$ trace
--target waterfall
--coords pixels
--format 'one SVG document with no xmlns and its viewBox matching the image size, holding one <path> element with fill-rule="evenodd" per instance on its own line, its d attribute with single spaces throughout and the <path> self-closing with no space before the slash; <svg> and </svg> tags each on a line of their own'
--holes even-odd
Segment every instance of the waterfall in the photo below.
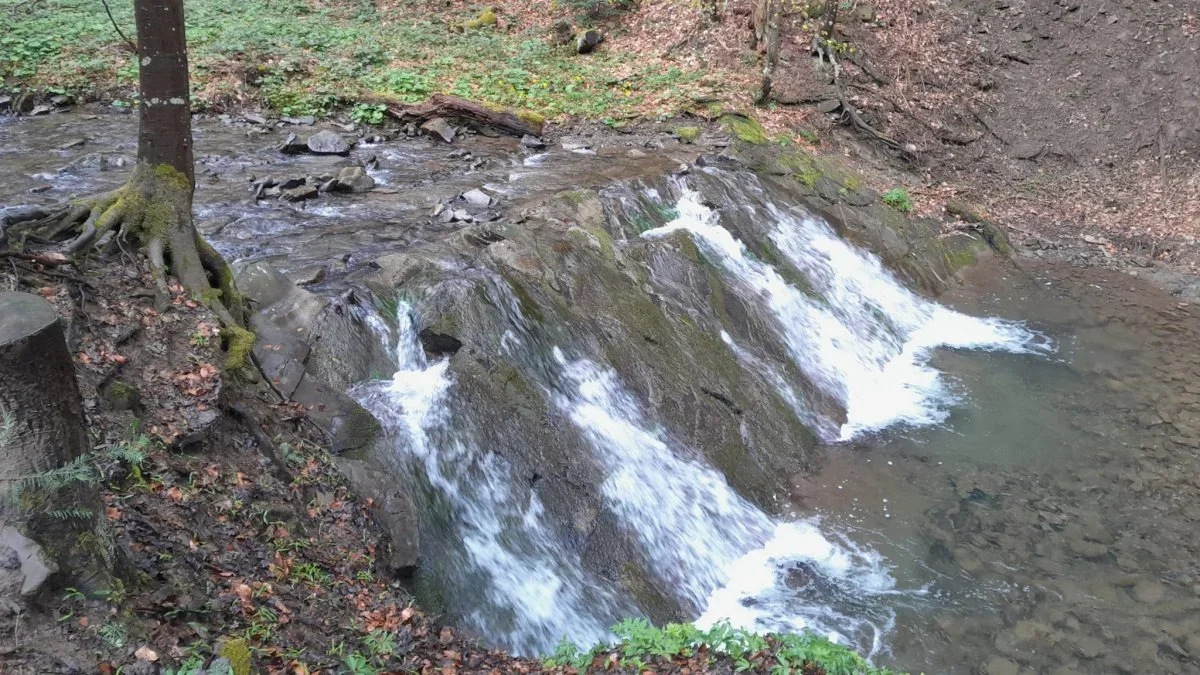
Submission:
<svg viewBox="0 0 1200 675">
<path fill-rule="evenodd" d="M 482 350 L 516 367 L 578 434 L 603 476 L 600 493 L 606 510 L 640 548 L 644 569 L 703 626 L 723 620 L 761 631 L 810 630 L 877 654 L 894 622 L 895 604 L 922 591 L 897 589 L 884 558 L 813 518 L 784 522 L 739 496 L 699 450 L 681 443 L 593 352 L 587 339 L 560 321 L 535 325 L 525 319 L 515 293 L 499 275 L 483 273 L 483 302 L 502 316 Z M 805 424 L 829 442 L 898 424 L 927 425 L 944 420 L 955 397 L 927 360 L 938 347 L 1038 352 L 1048 349 L 1021 324 L 959 314 L 909 292 L 875 257 L 844 242 L 823 220 L 770 202 L 754 177 L 738 173 L 731 196 L 755 194 L 753 202 L 730 207 L 764 225 L 779 260 L 773 264 L 756 258 L 694 190 L 683 189 L 674 209 L 665 208 L 657 192 L 645 192 L 663 225 L 641 233 L 648 240 L 685 230 L 748 306 L 763 308 L 795 369 L 781 369 L 722 330 L 720 337 L 745 368 L 762 376 Z M 449 358 L 429 361 L 420 346 L 410 307 L 402 305 L 392 327 L 377 316 L 368 320 L 395 351 L 398 370 L 389 382 L 361 384 L 354 393 L 387 427 L 397 455 L 423 478 L 433 501 L 448 510 L 449 536 L 462 554 L 436 564 L 451 571 L 456 594 L 478 594 L 464 620 L 497 643 L 521 653 L 547 653 L 564 635 L 580 645 L 604 639 L 614 620 L 641 611 L 616 582 L 584 570 L 579 554 L 558 541 L 535 490 L 517 485 L 516 472 L 500 454 L 480 446 L 471 413 L 456 406 Z M 844 418 L 821 408 L 807 397 L 842 406 Z M 808 388 L 787 380 L 797 371 L 807 380 Z M 807 285 L 790 282 L 798 273 Z"/>
<path fill-rule="evenodd" d="M 933 349 L 941 347 L 1033 353 L 1046 350 L 1036 334 L 1013 322 L 964 315 L 917 296 L 900 284 L 875 256 L 855 248 L 842 239 L 824 221 L 810 215 L 799 216 L 769 201 L 764 209 L 743 205 L 750 217 L 770 222 L 769 238 L 786 259 L 811 284 L 811 294 L 789 283 L 775 267 L 758 259 L 721 223 L 719 214 L 704 204 L 699 193 L 685 188 L 676 208 L 678 216 L 666 225 L 643 232 L 642 237 L 653 240 L 683 230 L 691 234 L 703 253 L 750 302 L 762 302 L 771 315 L 793 362 L 820 391 L 842 404 L 846 417 L 843 424 L 811 411 L 801 418 L 827 440 L 847 440 L 859 434 L 897 424 L 924 425 L 943 422 L 954 399 L 938 372 L 926 364 Z M 747 174 L 737 174 L 738 181 L 756 181 Z"/>
<path fill-rule="evenodd" d="M 397 329 L 393 332 L 381 318 L 370 315 L 366 322 L 395 350 L 397 370 L 390 381 L 365 383 L 351 392 L 385 426 L 398 457 L 410 461 L 420 472 L 439 502 L 448 506 L 454 531 L 466 554 L 464 559 L 438 561 L 439 567 L 455 578 L 456 592 L 473 589 L 475 609 L 467 619 L 473 628 L 515 652 L 527 654 L 545 653 L 566 637 L 588 645 L 607 638 L 610 624 L 632 611 L 597 580 L 589 577 L 542 522 L 543 507 L 534 491 L 525 496 L 515 486 L 511 468 L 501 457 L 477 445 L 468 418 L 455 414 L 451 394 L 453 387 L 448 358 L 429 362 L 420 344 L 410 307 L 401 303 L 396 316 Z"/>
<path fill-rule="evenodd" d="M 851 541 L 822 533 L 818 521 L 777 522 L 736 493 L 722 476 L 694 451 L 672 440 L 668 432 L 645 418 L 637 401 L 622 387 L 616 373 L 582 358 L 570 360 L 556 347 L 553 355 L 564 377 L 553 398 L 587 438 L 608 475 L 602 489 L 606 503 L 641 544 L 652 573 L 678 593 L 686 606 L 699 615 L 697 623 L 706 627 L 721 620 L 759 631 L 789 631 L 810 630 L 837 640 L 853 640 L 873 654 L 893 621 L 893 611 L 873 600 L 895 595 L 894 583 L 879 554 L 858 548 Z M 835 607 L 834 599 L 853 598 L 858 611 L 852 614 Z"/>
</svg>

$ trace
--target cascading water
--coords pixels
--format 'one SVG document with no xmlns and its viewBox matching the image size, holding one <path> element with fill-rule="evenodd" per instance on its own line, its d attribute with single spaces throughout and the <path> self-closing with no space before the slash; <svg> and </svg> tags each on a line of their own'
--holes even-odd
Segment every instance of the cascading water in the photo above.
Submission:
<svg viewBox="0 0 1200 675">
<path fill-rule="evenodd" d="M 900 284 L 874 256 L 856 249 L 835 234 L 826 222 L 810 215 L 798 216 L 768 200 L 764 213 L 748 205 L 749 216 L 771 222 L 769 237 L 786 259 L 811 285 L 816 298 L 786 281 L 777 269 L 751 255 L 745 245 L 719 223 L 719 214 L 704 204 L 701 194 L 685 188 L 676 208 L 679 216 L 664 226 L 643 232 L 642 237 L 652 239 L 683 230 L 692 234 L 703 252 L 749 298 L 760 298 L 773 317 L 794 364 L 826 395 L 842 403 L 847 418 L 840 424 L 827 416 L 816 415 L 816 431 L 827 440 L 848 440 L 858 433 L 881 429 L 896 423 L 919 425 L 941 423 L 953 398 L 936 371 L 924 363 L 933 349 L 940 347 L 1032 353 L 1046 350 L 1035 335 L 1017 323 L 966 316 L 919 297 Z M 737 174 L 737 180 L 748 182 L 759 195 L 764 192 L 749 174 Z"/>
<path fill-rule="evenodd" d="M 736 493 L 721 474 L 698 458 L 695 452 L 672 441 L 668 433 L 645 419 L 636 400 L 622 387 L 615 373 L 584 359 L 570 360 L 557 348 L 553 353 L 564 377 L 554 399 L 589 441 L 608 474 L 602 489 L 608 505 L 640 542 L 652 571 L 679 594 L 686 608 L 702 613 L 697 622 L 704 627 L 726 619 L 736 625 L 761 631 L 809 630 L 837 639 L 852 639 L 873 654 L 894 617 L 890 609 L 870 599 L 894 594 L 894 583 L 880 557 L 845 540 L 835 541 L 821 532 L 816 521 L 778 523 Z M 835 595 L 856 597 L 855 612 L 846 611 L 849 604 L 832 602 Z"/>
<path fill-rule="evenodd" d="M 393 446 L 400 456 L 416 463 L 436 498 L 449 507 L 451 521 L 466 553 L 466 560 L 440 562 L 461 588 L 476 587 L 476 611 L 467 619 L 479 631 L 518 653 L 544 653 L 566 636 L 581 642 L 596 643 L 608 635 L 608 625 L 630 610 L 596 580 L 589 577 L 542 523 L 542 505 L 534 492 L 525 500 L 514 488 L 510 467 L 497 455 L 478 447 L 466 416 L 455 416 L 450 394 L 453 387 L 448 358 L 430 362 L 422 350 L 408 305 L 401 304 L 397 312 L 398 329 L 393 333 L 381 318 L 368 315 L 367 321 L 395 351 L 398 368 L 390 382 L 370 382 L 355 389 L 356 398 L 381 421 L 394 438 Z"/>
<path fill-rule="evenodd" d="M 701 625 L 725 621 L 760 630 L 810 630 L 852 642 L 872 654 L 893 623 L 895 602 L 921 591 L 898 591 L 882 556 L 822 527 L 816 519 L 780 523 L 738 494 L 702 454 L 678 441 L 622 383 L 616 372 L 596 360 L 562 325 L 532 327 L 507 283 L 487 274 L 483 293 L 505 323 L 492 346 L 499 356 L 515 365 L 573 425 L 604 477 L 600 488 L 604 506 L 640 546 L 644 567 Z M 743 365 L 763 377 L 804 422 L 827 440 L 842 439 L 897 423 L 926 424 L 940 422 L 953 398 L 925 359 L 937 347 L 1039 352 L 1036 336 L 1017 324 L 962 315 L 911 294 L 873 257 L 843 242 L 824 222 L 763 201 L 740 207 L 772 223 L 768 236 L 787 264 L 806 279 L 810 288 L 799 290 L 775 267 L 752 256 L 694 191 L 683 189 L 673 221 L 642 233 L 649 240 L 685 229 L 748 305 L 764 306 L 795 367 L 822 396 L 844 407 L 844 422 L 818 408 L 766 358 L 736 343 L 726 331 L 719 336 Z M 464 618 L 495 641 L 523 653 L 547 652 L 565 635 L 580 644 L 602 640 L 614 619 L 640 610 L 612 581 L 584 571 L 578 554 L 556 541 L 536 492 L 516 490 L 512 468 L 496 453 L 479 446 L 470 415 L 455 408 L 449 358 L 429 363 L 420 346 L 408 307 L 401 308 L 395 333 L 376 317 L 373 324 L 396 350 L 398 370 L 390 383 L 360 386 L 357 397 L 392 430 L 398 455 L 414 460 L 435 499 L 446 505 L 465 560 L 438 562 L 458 569 L 457 590 L 476 589 L 481 609 Z M 737 174 L 746 189 L 764 193 L 749 175 Z"/>
</svg>

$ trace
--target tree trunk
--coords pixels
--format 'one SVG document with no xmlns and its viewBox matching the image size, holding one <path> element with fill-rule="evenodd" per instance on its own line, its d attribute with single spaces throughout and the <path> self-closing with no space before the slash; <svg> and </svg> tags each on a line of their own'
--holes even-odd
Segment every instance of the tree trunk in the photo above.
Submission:
<svg viewBox="0 0 1200 675">
<path fill-rule="evenodd" d="M 16 549 L 14 529 L 40 545 L 49 561 L 47 573 L 57 568 L 76 585 L 95 586 L 112 570 L 111 537 L 107 537 L 96 486 L 80 481 L 38 479 L 69 465 L 90 450 L 72 359 L 67 347 L 62 326 L 52 305 L 39 297 L 23 293 L 0 293 L 0 527 L 0 547 Z M 22 594 L 34 591 L 41 583 L 22 565 Z M 0 593 L 13 590 L 12 583 L 6 583 Z"/>
<path fill-rule="evenodd" d="M 141 220 L 135 226 L 143 241 L 157 276 L 164 279 L 169 255 L 171 272 L 192 294 L 200 294 L 212 287 L 201 261 L 192 215 L 194 184 L 193 142 L 191 128 L 188 66 L 183 0 L 134 0 L 138 44 L 140 103 L 139 110 L 138 163 L 129 187 L 136 196 L 136 214 Z"/>
<path fill-rule="evenodd" d="M 783 0 L 760 0 L 763 6 L 762 12 L 765 24 L 762 37 L 766 50 L 763 73 L 760 89 L 756 97 L 756 105 L 765 105 L 770 99 L 774 79 L 780 56 L 780 28 L 783 12 Z"/>
<path fill-rule="evenodd" d="M 190 185 L 194 186 L 192 138 L 190 119 L 189 84 L 183 4 L 182 0 L 134 0 L 138 42 L 140 103 L 138 160 L 153 166 L 165 165 L 186 176 Z"/>
</svg>

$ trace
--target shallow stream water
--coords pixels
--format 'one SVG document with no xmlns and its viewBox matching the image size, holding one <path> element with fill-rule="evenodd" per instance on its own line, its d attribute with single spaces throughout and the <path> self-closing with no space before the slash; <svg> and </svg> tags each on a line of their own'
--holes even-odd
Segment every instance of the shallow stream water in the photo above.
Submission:
<svg viewBox="0 0 1200 675">
<path fill-rule="evenodd" d="M 803 229 L 785 213 L 760 214 L 777 227 L 776 247 L 836 302 L 814 307 L 765 263 L 742 252 L 699 198 L 674 204 L 678 217 L 647 238 L 688 229 L 708 263 L 728 273 L 747 298 L 759 298 L 821 400 L 796 402 L 824 443 L 816 474 L 794 477 L 770 514 L 742 499 L 715 469 L 696 459 L 605 366 L 568 337 L 533 334 L 513 309 L 506 353 L 540 375 L 535 378 L 608 469 L 605 504 L 639 534 L 642 547 L 696 618 L 732 617 L 746 623 L 811 628 L 855 642 L 881 664 L 927 673 L 1198 672 L 1200 660 L 1200 312 L 1129 275 L 1019 261 L 986 260 L 934 304 L 903 291 L 869 260 L 819 229 Z M 447 233 L 422 224 L 434 203 L 484 185 L 514 205 L 562 190 L 668 173 L 689 156 L 677 147 L 632 159 L 623 148 L 598 147 L 596 154 L 522 151 L 513 139 L 472 138 L 459 149 L 412 139 L 356 148 L 353 158 L 284 157 L 273 149 L 283 132 L 209 120 L 197 123 L 197 223 L 221 251 L 233 259 L 268 259 L 290 274 L 320 266 L 328 273 L 316 292 L 339 292 L 346 269 Z M 471 578 L 484 577 L 475 615 L 459 617 L 489 638 L 529 651 L 553 644 L 564 630 L 584 642 L 637 605 L 589 576 L 538 523 L 539 503 L 513 508 L 501 478 L 509 471 L 453 405 L 454 389 L 442 363 L 420 354 L 413 333 L 395 325 L 380 332 L 397 354 L 398 376 L 360 396 L 405 443 L 407 458 L 424 466 L 425 482 L 453 497 L 450 511 L 466 524 L 461 550 L 475 561 Z M 71 114 L 0 122 L 0 207 L 48 202 L 121 184 L 135 151 L 134 119 L 128 116 Z M 254 178 L 318 173 L 374 156 L 378 189 L 365 195 L 327 197 L 301 206 L 251 199 Z M 846 410 L 845 420 L 824 415 L 821 401 L 833 401 Z M 766 356 L 732 343 L 747 352 L 747 368 L 762 366 Z M 444 471 L 449 459 L 472 468 L 461 476 Z M 894 358 L 916 342 L 925 356 Z M 804 269 L 811 258 L 832 262 L 830 269 Z M 826 323 L 797 324 L 798 313 Z"/>
</svg>

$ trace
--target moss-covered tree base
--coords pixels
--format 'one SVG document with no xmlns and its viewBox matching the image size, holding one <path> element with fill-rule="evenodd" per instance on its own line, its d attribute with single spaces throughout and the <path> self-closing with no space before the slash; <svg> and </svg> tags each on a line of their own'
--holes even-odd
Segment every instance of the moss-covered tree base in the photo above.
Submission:
<svg viewBox="0 0 1200 675">
<path fill-rule="evenodd" d="M 71 256 L 85 255 L 94 250 L 111 250 L 131 243 L 141 248 L 149 260 L 157 287 L 160 308 L 164 310 L 170 299 L 168 277 L 174 277 L 193 299 L 209 307 L 223 324 L 230 343 L 228 366 L 236 369 L 245 364 L 254 335 L 245 329 L 245 313 L 243 301 L 234 284 L 232 271 L 221 255 L 198 235 L 192 221 L 192 184 L 188 176 L 168 165 L 154 165 L 141 162 L 136 165 L 128 183 L 117 190 L 77 201 L 25 221 L 9 224 L 0 234 L 0 251 L 52 246 L 56 252 Z"/>
</svg>

